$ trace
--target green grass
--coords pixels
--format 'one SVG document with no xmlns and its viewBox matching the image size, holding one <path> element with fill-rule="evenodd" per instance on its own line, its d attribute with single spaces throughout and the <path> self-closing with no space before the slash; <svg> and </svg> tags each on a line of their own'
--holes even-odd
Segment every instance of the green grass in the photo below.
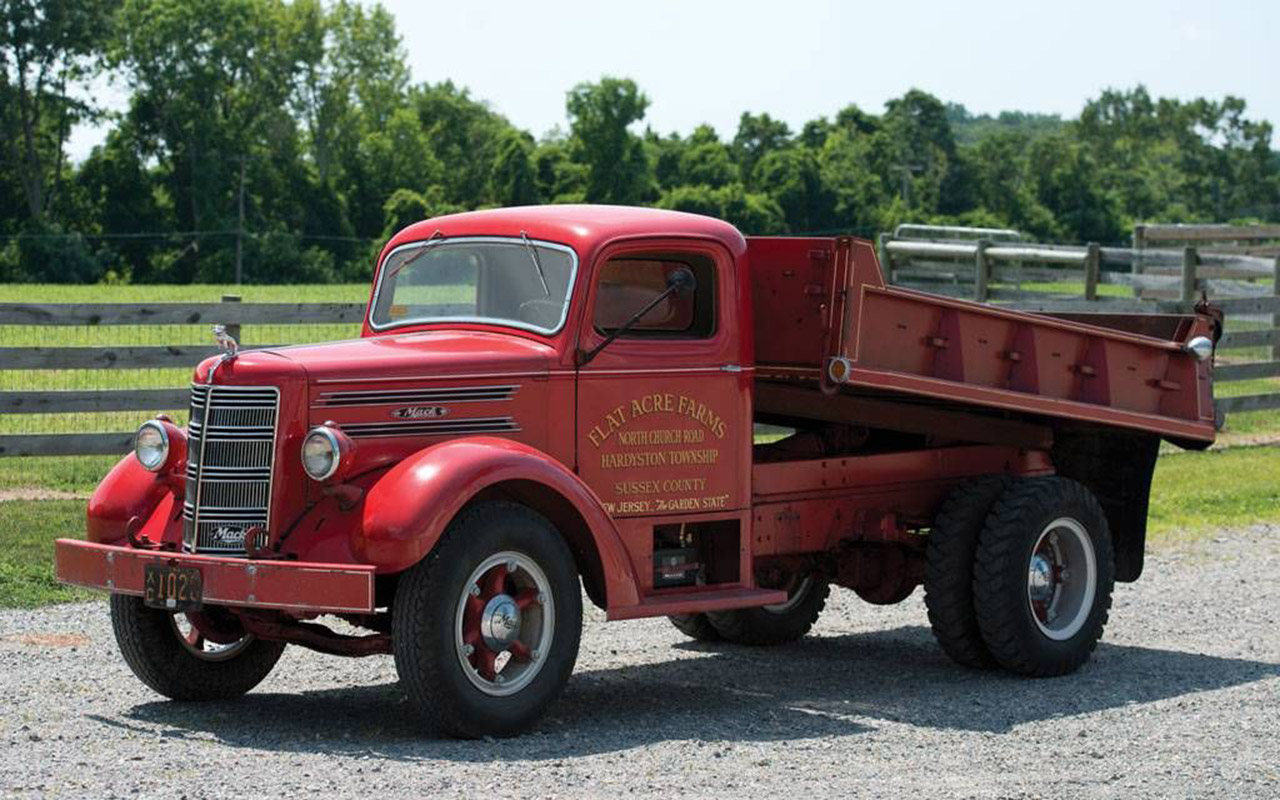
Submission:
<svg viewBox="0 0 1280 800">
<path fill-rule="evenodd" d="M 31 608 L 48 604 L 80 601 L 96 596 L 91 591 L 60 585 L 53 578 L 53 543 L 56 538 L 79 538 L 83 536 L 85 502 L 64 500 L 60 501 L 13 501 L 0 503 L 0 608 Z"/>
<path fill-rule="evenodd" d="M 0 491 L 8 489 L 30 488 L 90 494 L 110 469 L 120 460 L 121 455 L 103 456 L 29 457 L 0 458 Z M 0 504 L 0 515 L 6 506 Z"/>
<path fill-rule="evenodd" d="M 1152 487 L 1148 529 L 1155 540 L 1191 538 L 1210 531 L 1259 523 L 1280 521 L 1280 447 L 1259 446 L 1193 453 L 1187 452 L 1164 455 L 1159 459 Z"/>
<path fill-rule="evenodd" d="M 1024 282 L 1020 284 L 995 284 L 998 288 L 1013 289 L 1030 292 L 1042 292 L 1048 294 L 1069 296 L 1083 298 L 1085 284 L 1077 282 Z M 1107 284 L 1098 284 L 1097 289 L 1098 297 L 1107 297 L 1132 299 L 1132 290 L 1127 286 Z"/>
</svg>

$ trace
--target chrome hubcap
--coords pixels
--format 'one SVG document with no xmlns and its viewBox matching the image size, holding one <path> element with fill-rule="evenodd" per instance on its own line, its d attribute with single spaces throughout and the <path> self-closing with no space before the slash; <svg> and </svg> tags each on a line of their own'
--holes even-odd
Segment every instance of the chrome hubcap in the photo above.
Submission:
<svg viewBox="0 0 1280 800">
<path fill-rule="evenodd" d="M 522 553 L 504 551 L 489 557 L 476 567 L 465 584 L 459 597 L 455 619 L 455 644 L 459 663 L 471 683 L 482 692 L 494 696 L 513 695 L 529 684 L 540 671 L 552 643 L 555 619 L 555 608 L 549 581 L 537 563 Z"/>
<path fill-rule="evenodd" d="M 489 600 L 481 614 L 480 627 L 485 646 L 492 650 L 499 652 L 507 649 L 518 637 L 521 625 L 521 612 L 514 598 L 505 594 L 499 594 Z"/>
<path fill-rule="evenodd" d="M 1089 617 L 1097 590 L 1096 557 L 1091 539 L 1082 524 L 1072 518 L 1055 519 L 1041 531 L 1029 560 L 1027 578 L 1027 598 L 1033 618 L 1041 632 L 1048 638 L 1058 641 L 1069 639 L 1080 631 Z"/>
</svg>

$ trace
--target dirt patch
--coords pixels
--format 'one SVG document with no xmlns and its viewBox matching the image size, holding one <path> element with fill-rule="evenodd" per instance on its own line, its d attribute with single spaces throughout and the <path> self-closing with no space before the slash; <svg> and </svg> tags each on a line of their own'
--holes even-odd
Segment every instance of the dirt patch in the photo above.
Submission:
<svg viewBox="0 0 1280 800">
<path fill-rule="evenodd" d="M 30 633 L 28 634 L 20 634 L 8 637 L 8 641 L 35 647 L 56 648 L 81 647 L 90 644 L 91 640 L 84 635 L 68 633 Z"/>
<path fill-rule="evenodd" d="M 89 496 L 71 492 L 35 487 L 21 487 L 17 488 L 0 489 L 0 502 L 31 500 L 87 500 Z"/>
</svg>

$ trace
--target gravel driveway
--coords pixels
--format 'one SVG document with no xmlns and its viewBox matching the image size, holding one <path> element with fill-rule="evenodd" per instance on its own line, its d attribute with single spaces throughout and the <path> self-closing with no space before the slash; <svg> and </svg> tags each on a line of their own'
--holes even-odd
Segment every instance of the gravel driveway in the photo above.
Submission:
<svg viewBox="0 0 1280 800">
<path fill-rule="evenodd" d="M 869 607 L 844 590 L 835 592 L 813 635 L 799 644 L 770 650 L 689 644 L 664 620 L 605 624 L 599 612 L 589 611 L 577 672 L 565 695 L 537 732 L 512 741 L 455 742 L 416 728 L 397 688 L 391 658 L 339 659 L 291 647 L 270 678 L 242 701 L 211 705 L 165 703 L 136 681 L 117 655 L 103 603 L 0 614 L 0 790 L 7 796 L 98 796 L 229 797 L 367 793 L 368 797 L 684 795 L 710 797 L 874 796 L 931 797 L 1277 797 L 1280 784 L 1280 529 L 1259 527 L 1193 545 L 1164 546 L 1149 558 L 1143 581 L 1118 586 L 1111 624 L 1093 662 L 1071 677 L 1034 681 L 955 668 L 936 648 L 926 625 L 920 592 L 898 607 Z"/>
</svg>

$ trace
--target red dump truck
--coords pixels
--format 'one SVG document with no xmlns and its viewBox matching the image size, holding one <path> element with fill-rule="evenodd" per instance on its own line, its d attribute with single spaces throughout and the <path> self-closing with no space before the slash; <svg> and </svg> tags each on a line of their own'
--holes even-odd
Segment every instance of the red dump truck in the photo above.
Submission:
<svg viewBox="0 0 1280 800">
<path fill-rule="evenodd" d="M 106 589 L 120 652 L 142 682 L 174 700 L 218 699 L 246 693 L 269 673 L 287 643 L 344 656 L 392 654 L 403 686 L 423 719 L 460 736 L 511 735 L 532 726 L 570 677 L 579 645 L 583 591 L 612 621 L 664 615 L 693 639 L 766 646 L 803 637 L 818 617 L 833 583 L 876 605 L 900 602 L 923 583 L 930 623 L 943 649 L 959 663 L 1045 677 L 1071 672 L 1089 657 L 1106 623 L 1114 581 L 1135 581 L 1142 571 L 1149 486 L 1159 443 L 1202 449 L 1214 440 L 1210 365 L 1222 318 L 1208 305 L 1193 315 L 1034 315 L 886 286 L 870 243 L 851 238 L 745 238 L 731 225 L 706 217 L 637 208 L 563 206 L 482 211 L 426 220 L 398 233 L 380 256 L 360 339 L 244 352 L 222 332 L 223 352 L 196 366 L 186 427 L 160 416 L 138 430 L 135 449 L 107 475 L 88 505 L 87 540 L 58 541 L 56 575 L 67 583 Z"/>
</svg>

